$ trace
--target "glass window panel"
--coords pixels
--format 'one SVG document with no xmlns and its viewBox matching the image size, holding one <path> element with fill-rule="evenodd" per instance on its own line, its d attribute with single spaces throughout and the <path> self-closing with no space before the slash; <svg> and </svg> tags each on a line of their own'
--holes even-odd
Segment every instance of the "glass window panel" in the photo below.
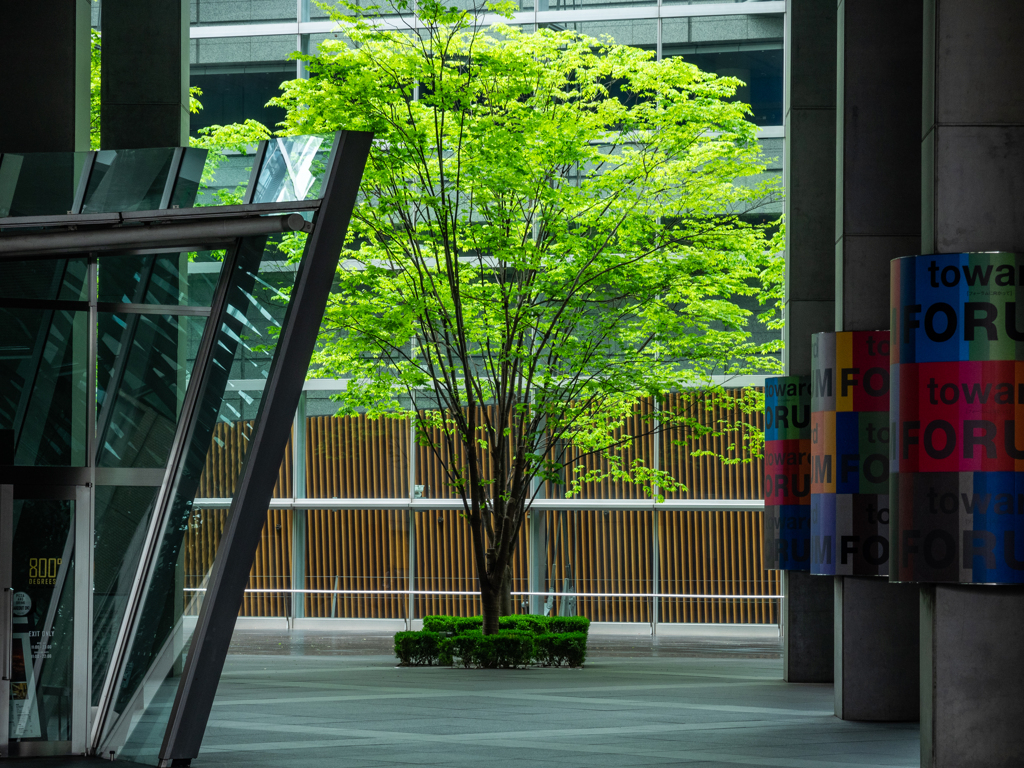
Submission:
<svg viewBox="0 0 1024 768">
<path fill-rule="evenodd" d="M 191 0 L 190 18 L 192 25 L 217 25 L 295 21 L 297 8 L 295 0 L 200 0 Z"/>
<path fill-rule="evenodd" d="M 735 47 L 725 44 L 717 46 L 685 46 L 663 45 L 663 55 L 668 56 L 681 55 L 685 60 L 708 72 L 712 72 L 720 76 L 736 77 L 745 84 L 737 88 L 735 99 L 750 105 L 753 113 L 750 119 L 757 125 L 783 125 L 783 48 L 780 42 L 769 47 L 722 50 L 716 49 Z"/>
<path fill-rule="evenodd" d="M 63 215 L 71 212 L 80 176 L 88 153 L 48 153 L 4 154 L 0 160 L 0 218 L 6 217 L 48 215 Z"/>
<path fill-rule="evenodd" d="M 83 209 L 85 213 L 151 210 L 159 208 L 164 193 L 174 151 L 173 147 L 152 149 L 106 150 L 97 151 L 95 163 L 88 184 Z"/>
<path fill-rule="evenodd" d="M 113 647 L 136 573 L 158 487 L 131 487 L 97 486 L 95 493 L 93 625 L 92 705 L 98 704 Z"/>
<path fill-rule="evenodd" d="M 242 153 L 223 151 L 211 151 L 208 155 L 195 207 L 242 204 L 254 162 L 255 145 L 250 152 Z"/>
<path fill-rule="evenodd" d="M 207 150 L 189 147 L 185 149 L 181 164 L 170 201 L 170 208 L 189 208 L 193 206 L 199 189 L 206 160 Z"/>
<path fill-rule="evenodd" d="M 258 121 L 272 129 L 285 118 L 285 109 L 266 105 L 270 99 L 280 94 L 280 86 L 283 82 L 297 78 L 296 62 L 271 62 L 264 64 L 199 64 L 191 66 L 190 85 L 202 88 L 202 94 L 199 98 L 204 108 L 197 113 L 190 115 L 190 134 L 197 137 L 201 129 L 216 125 L 226 125 L 251 119 Z"/>
<path fill-rule="evenodd" d="M 99 408 L 97 423 L 97 465 L 105 467 L 140 467 L 157 468 L 165 466 L 196 353 L 206 321 L 204 317 L 100 313 L 97 371 L 97 397 Z"/>
<path fill-rule="evenodd" d="M 260 389 L 237 393 L 244 405 L 237 408 L 233 392 L 225 397 L 229 381 L 240 369 L 246 355 L 259 354 L 269 362 L 276 344 L 276 336 L 258 330 L 278 321 L 268 308 L 283 314 L 282 292 L 294 279 L 294 272 L 274 272 L 278 281 L 265 305 L 260 298 L 261 284 L 269 285 L 263 267 L 280 259 L 276 245 L 255 238 L 243 241 L 225 316 L 219 318 L 213 359 L 207 372 L 206 386 L 197 405 L 197 421 L 186 451 L 181 475 L 160 534 L 155 568 L 141 607 L 139 623 L 114 707 L 119 720 L 110 727 L 127 736 L 120 758 L 155 763 L 183 659 L 189 645 L 194 624 L 185 618 L 198 612 L 210 566 L 214 562 L 216 541 L 207 535 L 213 547 L 204 561 L 204 573 L 191 573 L 189 591 L 185 592 L 186 531 L 215 529 L 217 517 L 192 507 L 220 424 L 240 430 L 239 454 L 245 456 L 252 427 L 244 422 L 256 415 L 262 393 Z"/>
<path fill-rule="evenodd" d="M 268 62 L 279 64 L 286 63 L 289 55 L 296 50 L 296 34 L 286 35 L 238 36 L 215 38 L 203 38 L 191 41 L 194 45 L 191 63 L 200 65 L 219 64 L 250 64 Z"/>
<path fill-rule="evenodd" d="M 88 348 L 88 313 L 61 310 L 0 308 L 0 325 L 4 330 L 0 348 L 0 429 L 14 430 L 16 443 L 15 464 L 32 466 L 82 466 L 85 462 L 84 450 L 87 406 L 86 389 L 86 355 Z"/>
<path fill-rule="evenodd" d="M 86 281 L 88 273 L 88 265 L 85 259 L 56 259 L 54 260 L 35 260 L 23 262 L 14 262 L 4 261 L 3 266 L 3 280 L 0 280 L 0 298 L 86 301 L 88 297 Z"/>
<path fill-rule="evenodd" d="M 210 306 L 219 275 L 223 251 L 195 253 L 175 253 L 150 256 L 115 256 L 105 257 L 99 261 L 98 274 L 99 278 L 98 297 L 100 302 L 135 304 L 155 304 L 169 306 Z"/>
<path fill-rule="evenodd" d="M 10 738 L 22 742 L 70 742 L 73 708 L 80 704 L 72 701 L 74 653 L 74 503 L 69 501 L 37 500 L 19 500 L 14 503 L 14 546 L 11 566 L 15 603 L 12 640 Z"/>
<path fill-rule="evenodd" d="M 320 196 L 322 178 L 326 168 L 333 137 L 327 136 L 308 135 L 282 137 L 271 140 L 267 150 L 266 157 L 258 179 L 253 203 L 286 202 L 315 199 Z"/>
</svg>

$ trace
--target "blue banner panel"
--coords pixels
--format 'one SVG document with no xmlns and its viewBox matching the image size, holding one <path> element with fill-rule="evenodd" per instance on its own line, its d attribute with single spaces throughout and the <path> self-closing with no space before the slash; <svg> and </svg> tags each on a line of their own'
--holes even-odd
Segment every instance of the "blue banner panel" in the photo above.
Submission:
<svg viewBox="0 0 1024 768">
<path fill-rule="evenodd" d="M 764 547 L 767 569 L 808 571 L 810 563 L 809 537 L 810 533 L 811 463 L 811 388 L 810 377 L 769 377 L 765 383 L 765 486 Z"/>
<path fill-rule="evenodd" d="M 857 332 L 821 333 L 812 335 L 811 516 L 810 525 L 811 573 L 824 575 L 888 576 L 889 540 L 889 432 L 890 346 L 888 330 Z"/>
<path fill-rule="evenodd" d="M 1024 584 L 1024 305 L 1024 253 L 963 253 L 919 256 L 893 260 L 891 268 L 891 309 L 894 335 L 890 371 L 890 519 L 893 581 L 1010 584 Z"/>
</svg>

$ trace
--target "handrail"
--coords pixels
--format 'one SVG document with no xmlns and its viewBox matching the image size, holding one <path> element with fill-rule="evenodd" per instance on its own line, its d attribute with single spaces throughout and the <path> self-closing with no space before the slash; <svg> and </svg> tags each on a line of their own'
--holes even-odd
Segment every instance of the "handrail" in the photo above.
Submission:
<svg viewBox="0 0 1024 768">
<path fill-rule="evenodd" d="M 511 596 L 556 596 L 578 598 L 665 598 L 688 599 L 700 598 L 719 599 L 782 599 L 782 595 L 757 595 L 701 594 L 625 593 L 540 592 L 527 591 L 512 591 Z M 375 590 L 327 589 L 251 588 L 244 591 L 248 593 L 327 594 L 385 595 L 429 595 L 480 596 L 480 591 L 436 590 Z M 206 588 L 186 588 L 182 591 L 189 592 L 205 592 Z"/>
<path fill-rule="evenodd" d="M 607 510 L 700 511 L 764 511 L 764 500 L 706 499 L 669 499 L 659 502 L 649 499 L 545 499 L 535 499 L 530 505 L 530 509 L 545 510 L 584 510 L 603 509 Z M 359 499 L 273 498 L 268 509 L 317 510 L 345 510 L 386 509 L 415 511 L 456 510 L 464 509 L 462 499 L 447 499 L 369 498 Z M 193 509 L 225 509 L 231 506 L 232 498 L 197 498 L 193 503 Z"/>
</svg>

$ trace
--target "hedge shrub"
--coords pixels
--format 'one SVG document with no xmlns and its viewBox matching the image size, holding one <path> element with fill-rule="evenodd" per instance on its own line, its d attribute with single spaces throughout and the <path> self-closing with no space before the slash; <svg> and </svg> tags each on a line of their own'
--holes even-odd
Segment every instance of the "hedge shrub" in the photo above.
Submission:
<svg viewBox="0 0 1024 768">
<path fill-rule="evenodd" d="M 535 656 L 538 662 L 551 666 L 559 666 L 580 667 L 585 663 L 587 648 L 587 635 L 582 632 L 556 634 L 552 633 L 535 636 Z"/>
<path fill-rule="evenodd" d="M 579 667 L 585 662 L 589 620 L 583 617 L 552 617 L 525 615 L 502 617 L 499 621 L 499 633 L 483 636 L 481 617 L 464 618 L 443 616 L 424 617 L 424 629 L 419 632 L 400 632 L 395 634 L 395 653 L 403 665 L 439 665 L 487 668 L 519 668 L 532 664 Z"/>
<path fill-rule="evenodd" d="M 395 633 L 394 641 L 394 652 L 403 665 L 431 665 L 437 661 L 439 654 L 442 637 L 438 633 L 427 631 L 407 631 Z"/>
<path fill-rule="evenodd" d="M 552 633 L 558 634 L 582 632 L 586 634 L 589 630 L 590 620 L 579 616 L 567 617 L 531 615 L 512 615 L 499 618 L 499 630 L 514 630 L 531 632 L 536 635 Z M 423 618 L 423 630 L 450 637 L 467 632 L 482 629 L 483 622 L 482 617 L 458 617 L 431 615 Z"/>
</svg>

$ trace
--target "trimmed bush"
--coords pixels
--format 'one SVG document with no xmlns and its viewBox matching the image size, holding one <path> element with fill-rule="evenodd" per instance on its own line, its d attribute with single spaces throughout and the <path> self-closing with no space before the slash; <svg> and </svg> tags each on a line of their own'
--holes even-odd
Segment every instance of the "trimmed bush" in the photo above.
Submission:
<svg viewBox="0 0 1024 768">
<path fill-rule="evenodd" d="M 581 667 L 585 662 L 587 650 L 587 635 L 581 631 L 572 633 L 556 634 L 552 633 L 540 635 L 534 638 L 537 662 L 551 666 L 558 666 Z"/>
<path fill-rule="evenodd" d="M 525 667 L 534 661 L 534 637 L 533 633 L 514 630 L 503 630 L 496 634 L 488 635 L 481 635 L 476 638 L 476 663 L 481 667 L 493 669 L 498 668 L 505 669 Z"/>
<path fill-rule="evenodd" d="M 551 617 L 528 615 L 501 616 L 498 634 L 483 636 L 481 616 L 465 618 L 442 616 L 428 616 L 424 618 L 424 629 L 419 632 L 400 632 L 395 634 L 395 653 L 403 665 L 439 665 L 487 668 L 519 668 L 532 664 L 579 667 L 585 662 L 589 620 L 583 617 Z"/>
<path fill-rule="evenodd" d="M 554 617 L 545 617 L 548 621 L 547 628 L 547 632 L 554 634 L 581 633 L 585 635 L 589 632 L 590 621 L 588 618 L 580 616 L 564 617 L 552 616 Z"/>
<path fill-rule="evenodd" d="M 482 630 L 483 621 L 481 617 L 456 617 L 435 615 L 423 617 L 423 630 L 434 632 L 442 635 L 451 636 L 475 630 Z"/>
<path fill-rule="evenodd" d="M 537 635 L 544 634 L 557 634 L 583 632 L 585 635 L 589 631 L 590 620 L 584 617 L 564 617 L 531 615 L 527 614 L 499 617 L 499 630 L 513 630 L 530 632 Z M 476 630 L 482 630 L 483 621 L 481 617 L 457 617 L 434 615 L 423 617 L 423 630 L 449 637 Z"/>
<path fill-rule="evenodd" d="M 403 665 L 432 665 L 439 657 L 441 637 L 438 633 L 426 631 L 397 632 L 394 638 L 394 646 L 395 654 Z"/>
</svg>

